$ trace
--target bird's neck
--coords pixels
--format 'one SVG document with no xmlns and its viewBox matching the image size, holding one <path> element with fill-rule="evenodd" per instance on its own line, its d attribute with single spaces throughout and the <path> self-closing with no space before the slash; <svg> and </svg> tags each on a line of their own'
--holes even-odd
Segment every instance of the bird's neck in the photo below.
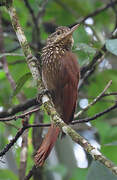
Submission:
<svg viewBox="0 0 117 180">
<path fill-rule="evenodd" d="M 61 46 L 60 46 L 57 44 L 56 46 L 50 45 L 46 45 L 42 50 L 42 57 L 41 55 L 42 59 L 42 62 L 47 61 L 47 60 L 52 61 L 52 60 L 63 56 L 67 50 Z"/>
<path fill-rule="evenodd" d="M 41 58 L 42 56 L 42 61 L 47 61 L 45 60 L 50 59 L 50 62 L 52 58 L 53 59 L 57 58 L 57 59 L 62 57 L 65 53 L 67 51 L 71 51 L 72 46 L 71 43 L 65 44 L 62 42 L 57 44 L 54 44 L 50 43 L 52 44 L 48 43 L 42 50 L 42 53 Z"/>
</svg>

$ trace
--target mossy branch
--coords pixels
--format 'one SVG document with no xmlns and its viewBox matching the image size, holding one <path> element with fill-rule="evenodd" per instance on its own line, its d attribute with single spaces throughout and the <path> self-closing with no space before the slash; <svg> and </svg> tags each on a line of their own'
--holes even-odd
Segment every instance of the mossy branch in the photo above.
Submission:
<svg viewBox="0 0 117 180">
<path fill-rule="evenodd" d="M 14 29 L 14 31 L 15 31 L 20 44 L 22 48 L 24 54 L 26 58 L 26 61 L 32 74 L 34 81 L 35 79 L 37 83 L 40 84 L 40 76 L 39 67 L 39 63 L 38 59 L 34 56 L 33 56 L 30 48 L 26 38 L 24 34 L 23 30 L 21 26 L 18 18 L 16 12 L 15 8 L 13 7 L 11 3 L 10 4 L 6 4 L 8 5 L 6 6 L 11 19 L 12 25 Z"/>
</svg>

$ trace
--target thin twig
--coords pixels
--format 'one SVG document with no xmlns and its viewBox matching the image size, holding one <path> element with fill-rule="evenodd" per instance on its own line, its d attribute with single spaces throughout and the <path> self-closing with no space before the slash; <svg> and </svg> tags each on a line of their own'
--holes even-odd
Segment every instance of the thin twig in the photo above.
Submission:
<svg viewBox="0 0 117 180">
<path fill-rule="evenodd" d="M 40 124 L 34 124 L 30 125 L 32 124 L 24 126 L 20 129 L 19 130 L 16 134 L 14 138 L 9 142 L 11 143 L 8 143 L 0 153 L 0 157 L 6 154 L 6 152 L 8 152 L 11 147 L 15 144 L 19 137 L 23 134 L 26 129 L 38 127 L 48 127 L 52 124 L 48 123 L 49 124 L 38 123 Z"/>
<path fill-rule="evenodd" d="M 111 111 L 117 108 L 117 103 L 114 104 L 114 105 L 108 108 L 101 112 L 96 114 L 92 117 L 81 119 L 72 121 L 70 124 L 74 124 L 83 123 L 87 122 L 92 121 L 98 118 Z M 52 124 L 48 123 L 49 124 L 38 123 L 40 124 L 32 124 L 28 125 L 27 129 L 28 128 L 41 127 L 48 127 Z"/>
<path fill-rule="evenodd" d="M 105 45 L 101 48 L 101 50 L 96 53 L 91 62 L 87 65 L 81 68 L 81 78 L 83 78 L 86 72 L 93 70 L 91 69 L 94 68 L 96 63 L 97 63 L 98 60 L 99 62 L 99 58 L 101 62 L 104 57 L 104 55 L 107 51 Z"/>
<path fill-rule="evenodd" d="M 15 60 L 17 61 L 9 62 L 8 65 L 15 65 L 24 63 L 25 65 L 26 61 L 24 60 Z"/>
<path fill-rule="evenodd" d="M 96 114 L 92 117 L 87 118 L 83 119 L 76 120 L 71 122 L 70 124 L 84 123 L 87 122 L 94 120 L 98 118 L 111 111 L 117 108 L 117 103 L 114 104 L 114 105 L 108 108 L 101 112 Z M 26 127 L 26 128 L 41 127 L 48 127 L 52 124 L 48 123 L 44 124 L 45 123 L 41 123 L 37 124 L 31 124 Z"/>
<path fill-rule="evenodd" d="M 36 124 L 30 124 L 27 126 L 26 127 L 26 128 L 30 128 L 43 127 L 47 127 L 51 126 L 51 123 L 40 123 Z"/>
<path fill-rule="evenodd" d="M 73 16 L 77 18 L 78 18 L 78 13 L 69 6 L 68 7 L 67 3 L 65 3 L 61 0 L 55 0 L 56 3 L 60 5 L 63 9 L 67 11 Z"/>
<path fill-rule="evenodd" d="M 84 16 L 86 17 L 82 19 L 79 21 L 78 19 L 78 23 L 82 23 L 87 19 L 91 17 L 93 17 L 97 15 L 111 7 L 117 4 L 117 0 L 110 2 L 106 5 L 102 6 L 104 7 L 99 8 L 93 12 L 89 14 L 86 16 Z"/>
<path fill-rule="evenodd" d="M 39 11 L 37 15 L 37 21 L 39 22 L 41 20 L 42 16 L 44 16 L 47 4 L 48 4 L 48 0 L 44 0 L 40 2 L 42 3 L 39 4 Z"/>
<path fill-rule="evenodd" d="M 9 71 L 8 66 L 6 59 L 6 57 L 1 55 L 5 54 L 7 54 L 3 52 L 5 52 L 4 45 L 3 33 L 2 26 L 1 11 L 0 14 L 0 54 L 1 52 L 0 57 L 0 62 L 2 63 L 3 67 L 4 70 L 7 78 L 10 83 L 11 86 L 14 90 L 16 85 L 15 86 L 15 82 L 11 75 Z"/>
<path fill-rule="evenodd" d="M 37 105 L 39 106 L 42 104 L 36 100 L 38 99 L 36 98 L 32 98 L 34 99 L 27 100 L 26 102 L 16 105 L 14 107 L 7 109 L 9 110 L 4 110 L 1 112 L 0 113 L 0 118 L 2 118 L 15 115 L 17 113 L 27 110 L 27 109 Z"/>
<path fill-rule="evenodd" d="M 31 110 L 20 115 L 15 115 L 11 117 L 1 118 L 0 119 L 1 122 L 4 122 L 13 120 L 17 120 L 19 118 L 24 118 L 26 116 L 38 111 L 40 108 L 38 106 L 38 108 Z"/>
<path fill-rule="evenodd" d="M 96 114 L 92 117 L 83 119 L 76 120 L 71 122 L 71 124 L 83 123 L 91 121 L 96 119 L 109 112 L 117 108 L 117 103 L 114 104 L 114 105 L 101 112 Z"/>
<path fill-rule="evenodd" d="M 103 94 L 103 97 L 108 96 L 117 95 L 117 92 L 110 92 L 112 93 L 107 93 Z"/>
<path fill-rule="evenodd" d="M 28 0 L 24 0 L 25 4 L 31 15 L 33 22 L 35 26 L 34 30 L 36 30 L 36 35 L 37 45 L 39 43 L 40 45 L 40 29 L 39 28 L 37 19 L 35 15 L 34 11 L 30 5 L 29 1 Z"/>
<path fill-rule="evenodd" d="M 98 101 L 102 98 L 107 89 L 109 88 L 112 83 L 112 80 L 110 80 L 102 92 L 90 103 L 89 103 L 87 107 L 86 107 L 82 110 L 75 114 L 74 118 L 76 118 L 80 116 L 83 112 L 87 110 Z"/>
<path fill-rule="evenodd" d="M 28 0 L 24 0 L 24 2 L 31 15 L 33 21 L 36 29 L 39 34 L 39 29 L 36 17 L 34 12 L 31 6 L 30 5 Z"/>
<path fill-rule="evenodd" d="M 27 176 L 25 176 L 24 180 L 28 180 L 33 176 L 35 169 L 36 171 L 36 167 L 35 164 L 29 172 Z"/>
<path fill-rule="evenodd" d="M 6 145 L 2 151 L 0 152 L 0 156 L 2 156 L 6 154 L 6 152 L 8 152 L 11 147 L 15 144 L 18 139 L 23 133 L 25 131 L 26 127 L 24 127 L 20 129 L 15 136 L 10 142 L 10 143 Z"/>
</svg>

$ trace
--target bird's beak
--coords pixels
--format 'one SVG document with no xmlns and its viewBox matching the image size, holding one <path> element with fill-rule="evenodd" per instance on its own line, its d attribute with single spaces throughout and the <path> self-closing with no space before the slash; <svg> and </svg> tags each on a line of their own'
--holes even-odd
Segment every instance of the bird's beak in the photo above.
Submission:
<svg viewBox="0 0 117 180">
<path fill-rule="evenodd" d="M 75 25 L 74 25 L 71 29 L 65 36 L 65 37 L 69 37 L 72 36 L 73 32 L 81 25 L 79 24 Z"/>
<path fill-rule="evenodd" d="M 70 33 L 73 33 L 80 25 L 81 24 L 76 24 L 78 25 L 75 25 L 71 28 Z"/>
<path fill-rule="evenodd" d="M 57 39 L 56 43 L 59 43 L 57 42 L 64 40 L 62 39 L 66 39 L 66 40 L 70 38 L 75 30 L 80 26 L 80 24 L 76 24 L 78 25 L 74 25 L 66 34 L 66 32 L 62 34 L 62 36 L 58 39 Z"/>
</svg>

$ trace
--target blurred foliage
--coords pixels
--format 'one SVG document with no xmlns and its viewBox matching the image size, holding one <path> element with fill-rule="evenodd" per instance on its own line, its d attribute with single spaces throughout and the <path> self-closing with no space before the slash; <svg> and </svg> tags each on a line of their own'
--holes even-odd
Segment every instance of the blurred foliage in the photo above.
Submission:
<svg viewBox="0 0 117 180">
<path fill-rule="evenodd" d="M 74 42 L 73 52 L 77 55 L 80 66 L 85 65 L 92 61 L 95 53 L 99 51 L 102 45 L 106 43 L 106 47 L 108 51 L 104 59 L 112 66 L 98 66 L 91 77 L 89 77 L 87 82 L 83 85 L 80 91 L 82 96 L 79 95 L 79 100 L 86 97 L 90 103 L 101 91 L 102 91 L 109 80 L 112 80 L 112 84 L 109 88 L 107 92 L 116 92 L 117 88 L 117 71 L 113 67 L 117 66 L 117 61 L 112 61 L 117 55 L 117 39 L 109 39 L 111 33 L 115 27 L 116 19 L 115 13 L 111 7 L 85 22 L 85 25 L 81 25 L 73 34 Z M 49 29 L 46 33 L 47 24 L 59 26 L 63 25 L 70 26 L 89 14 L 108 3 L 108 1 L 88 0 L 87 1 L 83 0 L 49 0 L 43 13 L 41 9 L 44 0 L 28 0 L 29 3 L 36 17 L 38 14 L 39 18 L 38 23 L 40 31 L 37 37 L 35 26 L 30 13 L 23 0 L 15 0 L 14 3 L 19 19 L 34 55 L 38 55 L 38 45 L 39 41 L 43 46 L 48 35 Z M 15 95 L 20 92 L 23 92 L 26 98 L 29 99 L 36 97 L 38 93 L 34 83 L 30 78 L 28 67 L 22 54 L 22 50 L 11 25 L 10 19 L 5 7 L 0 7 L 0 9 L 2 16 L 2 23 L 4 34 L 4 43 L 5 53 L 15 53 L 6 57 L 8 64 L 9 70 L 13 78 L 18 85 L 14 93 L 4 71 L 1 62 L 0 65 L 0 108 L 6 109 L 10 108 L 19 103 L 18 99 L 14 96 L 12 97 L 13 93 Z M 96 128 L 97 133 L 99 137 L 99 142 L 101 145 L 101 152 L 114 162 L 117 164 L 117 158 L 116 154 L 117 146 L 117 127 L 111 125 L 111 119 L 115 118 L 116 120 L 117 115 L 116 111 L 113 111 L 90 123 Z M 109 172 L 110 171 L 101 165 L 93 162 L 90 167 L 85 169 L 77 168 L 73 170 L 72 175 L 69 179 L 72 180 L 99 180 L 109 179 L 114 180 L 117 178 Z M 116 96 L 106 96 L 88 110 L 83 116 L 88 117 L 92 116 L 96 113 L 100 112 L 111 106 L 116 99 Z M 7 142 L 8 144 L 8 139 L 9 135 L 15 136 L 17 129 L 0 122 L 0 149 L 1 151 Z M 0 162 L 0 180 L 14 180 L 18 179 L 18 174 L 17 177 L 11 168 L 2 169 L 2 162 Z M 28 149 L 28 153 L 27 174 L 33 165 L 33 160 L 32 155 L 34 150 L 32 143 L 32 129 L 30 129 L 28 139 L 29 146 Z M 68 171 L 71 171 L 63 164 L 59 164 L 56 166 L 49 166 L 48 171 L 59 173 L 64 180 Z M 19 143 L 15 143 L 13 155 L 14 153 L 18 168 L 20 161 L 20 148 Z M 13 123 L 19 128 L 21 127 L 21 121 L 20 119 Z M 50 120 L 48 115 L 44 113 L 44 122 L 49 122 Z M 34 116 L 32 115 L 30 119 L 31 124 L 34 120 Z M 111 54 L 111 58 L 107 55 Z M 77 109 L 80 109 L 79 104 Z M 2 55 L 0 51 L 0 58 Z"/>
<path fill-rule="evenodd" d="M 106 47 L 108 51 L 117 56 L 117 39 L 112 39 L 114 40 L 106 40 Z"/>
<path fill-rule="evenodd" d="M 9 170 L 0 170 L 0 180 L 17 180 L 17 176 L 12 172 Z"/>
<path fill-rule="evenodd" d="M 93 161 L 89 169 L 88 175 L 87 176 L 87 180 L 95 180 L 93 179 L 97 180 L 101 179 L 99 180 L 108 180 L 113 179 L 111 180 L 116 180 L 117 178 L 115 175 L 113 175 L 111 171 L 110 171 L 104 166 L 98 162 L 95 162 Z"/>
</svg>

